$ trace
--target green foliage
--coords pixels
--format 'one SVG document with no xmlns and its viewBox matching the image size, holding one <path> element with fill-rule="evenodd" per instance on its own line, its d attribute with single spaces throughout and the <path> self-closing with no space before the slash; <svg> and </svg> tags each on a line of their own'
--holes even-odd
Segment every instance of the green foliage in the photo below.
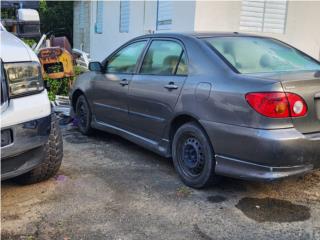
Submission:
<svg viewBox="0 0 320 240">
<path fill-rule="evenodd" d="M 54 101 L 57 94 L 58 95 L 67 96 L 69 91 L 69 81 L 72 79 L 68 78 L 64 78 L 60 79 L 47 79 L 47 82 L 49 86 L 48 96 L 51 101 Z"/>
<path fill-rule="evenodd" d="M 71 82 L 72 83 L 74 81 L 77 76 L 85 72 L 86 71 L 82 68 L 78 66 L 76 66 L 74 67 L 75 77 L 72 77 L 60 79 L 49 79 L 51 78 L 45 79 L 47 82 L 49 86 L 48 95 L 50 100 L 53 101 L 55 100 L 57 94 L 58 95 L 67 96 L 69 92 L 69 87 Z"/>
<path fill-rule="evenodd" d="M 79 66 L 75 66 L 74 69 L 75 76 L 77 76 L 85 72 L 84 68 L 83 68 Z"/>
<path fill-rule="evenodd" d="M 24 43 L 25 43 L 29 46 L 32 47 L 35 43 L 36 45 L 36 41 L 33 39 L 22 39 Z"/>
<path fill-rule="evenodd" d="M 41 0 L 39 7 L 39 12 L 41 24 L 41 33 L 45 33 L 53 31 L 55 36 L 66 36 L 72 44 L 73 38 L 73 1 L 51 1 Z"/>
<path fill-rule="evenodd" d="M 1 19 L 16 19 L 15 9 L 12 8 L 8 9 L 1 8 Z"/>
</svg>

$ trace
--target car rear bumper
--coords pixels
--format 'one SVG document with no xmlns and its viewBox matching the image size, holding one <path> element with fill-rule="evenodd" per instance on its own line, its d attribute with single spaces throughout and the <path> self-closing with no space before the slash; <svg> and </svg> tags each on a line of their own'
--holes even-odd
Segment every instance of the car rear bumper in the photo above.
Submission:
<svg viewBox="0 0 320 240">
<path fill-rule="evenodd" d="M 216 166 L 215 170 L 218 175 L 233 177 L 241 179 L 257 181 L 271 181 L 284 178 L 291 176 L 303 175 L 313 169 L 313 165 L 309 164 L 297 166 L 279 167 L 275 167 L 256 164 L 236 159 L 217 155 L 216 158 Z"/>
<path fill-rule="evenodd" d="M 1 147 L 1 180 L 3 180 L 14 177 L 29 171 L 39 165 L 43 161 L 44 157 L 44 150 L 43 148 L 47 141 L 50 133 L 51 119 L 51 114 L 49 116 L 15 125 L 6 127 L 1 129 L 2 133 L 6 132 L 10 132 L 7 136 L 8 139 L 2 139 L 6 134 L 2 134 L 2 138 L 1 140 L 5 145 Z"/>
<path fill-rule="evenodd" d="M 274 180 L 296 175 L 301 175 L 313 169 L 320 167 L 320 133 L 306 134 L 302 134 L 293 128 L 272 130 L 256 129 L 225 124 L 202 121 L 202 124 L 206 130 L 213 145 L 216 156 L 216 174 L 250 180 Z"/>
</svg>

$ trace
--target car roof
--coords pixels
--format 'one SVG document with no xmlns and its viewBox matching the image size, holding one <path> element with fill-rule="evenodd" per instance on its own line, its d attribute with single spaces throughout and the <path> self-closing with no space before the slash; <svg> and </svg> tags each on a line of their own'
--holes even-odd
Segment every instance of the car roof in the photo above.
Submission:
<svg viewBox="0 0 320 240">
<path fill-rule="evenodd" d="M 174 38 L 193 37 L 198 38 L 217 37 L 239 37 L 243 36 L 250 37 L 259 37 L 259 35 L 250 34 L 246 33 L 234 32 L 167 32 L 163 33 L 158 33 L 148 34 L 137 37 L 137 39 L 142 38 L 152 38 L 163 37 Z"/>
</svg>

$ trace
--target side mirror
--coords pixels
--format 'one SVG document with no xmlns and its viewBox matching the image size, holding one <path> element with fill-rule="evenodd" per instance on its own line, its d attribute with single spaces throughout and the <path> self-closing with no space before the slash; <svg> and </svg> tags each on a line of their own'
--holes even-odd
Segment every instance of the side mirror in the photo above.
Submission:
<svg viewBox="0 0 320 240">
<path fill-rule="evenodd" d="M 102 66 L 100 62 L 90 62 L 88 67 L 90 71 L 93 71 L 102 72 Z"/>
</svg>

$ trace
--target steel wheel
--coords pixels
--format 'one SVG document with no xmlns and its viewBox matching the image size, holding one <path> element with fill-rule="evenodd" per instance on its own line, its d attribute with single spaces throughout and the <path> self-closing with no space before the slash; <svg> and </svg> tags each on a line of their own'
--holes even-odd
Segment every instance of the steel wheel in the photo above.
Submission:
<svg viewBox="0 0 320 240">
<path fill-rule="evenodd" d="M 205 158 L 203 151 L 203 147 L 200 141 L 194 136 L 186 134 L 186 135 L 183 140 L 182 138 L 179 144 L 179 152 L 181 152 L 181 157 L 178 158 L 179 163 L 183 170 L 185 174 L 190 176 L 191 177 L 195 177 L 200 175 L 204 168 Z"/>
<path fill-rule="evenodd" d="M 172 152 L 173 160 L 175 168 L 182 180 L 185 184 L 191 187 L 197 188 L 201 188 L 206 186 L 214 182 L 218 179 L 214 173 L 215 163 L 214 153 L 206 134 L 202 128 L 196 123 L 192 123 L 183 124 L 177 131 L 174 136 L 172 146 Z"/>
</svg>

